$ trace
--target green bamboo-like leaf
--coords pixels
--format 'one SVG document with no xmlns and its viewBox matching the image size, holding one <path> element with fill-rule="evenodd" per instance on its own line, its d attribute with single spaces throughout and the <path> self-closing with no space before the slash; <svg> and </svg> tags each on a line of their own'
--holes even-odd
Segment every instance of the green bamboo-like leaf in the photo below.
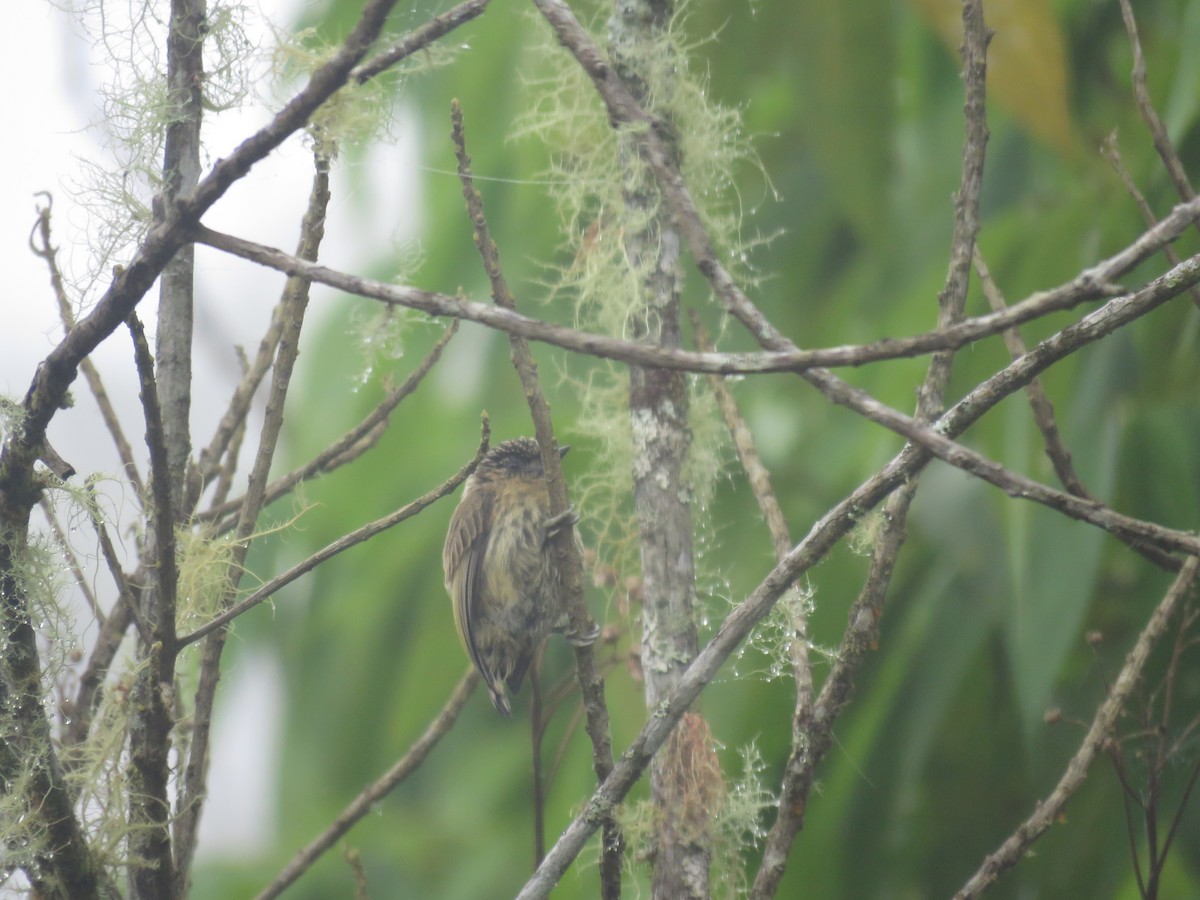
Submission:
<svg viewBox="0 0 1200 900">
<path fill-rule="evenodd" d="M 1104 533 L 1096 528 L 1067 518 L 1052 510 L 1017 501 L 1006 501 L 1006 517 L 1010 525 L 1012 597 L 1009 602 L 1006 638 L 1012 661 L 1012 677 L 1027 734 L 1041 718 L 1052 697 L 1054 685 L 1066 655 L 1080 639 L 1080 625 L 1092 597 L 1099 569 Z M 1123 366 L 1127 349 L 1119 339 L 1099 346 L 1089 356 L 1076 377 L 1077 399 L 1062 428 L 1078 474 L 1093 493 L 1101 499 L 1112 497 L 1123 415 L 1116 401 L 1126 388 Z M 1040 446 L 1040 434 L 1032 433 L 1033 448 Z"/>
<path fill-rule="evenodd" d="M 988 0 L 984 12 L 987 25 L 995 33 L 988 49 L 988 85 L 990 94 L 1033 136 L 1066 156 L 1079 150 L 1069 103 L 1071 90 L 1064 38 L 1058 19 L 1044 0 Z M 956 56 L 962 39 L 961 4 L 955 0 L 910 0 L 910 5 Z"/>
</svg>

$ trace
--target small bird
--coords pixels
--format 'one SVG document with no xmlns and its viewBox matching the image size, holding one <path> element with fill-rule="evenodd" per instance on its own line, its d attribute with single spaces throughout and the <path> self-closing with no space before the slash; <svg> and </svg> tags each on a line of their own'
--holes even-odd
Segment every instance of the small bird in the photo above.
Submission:
<svg viewBox="0 0 1200 900">
<path fill-rule="evenodd" d="M 504 716 L 512 715 L 506 689 L 517 692 L 540 643 L 552 632 L 568 634 L 568 624 L 561 581 L 548 540 L 561 528 L 573 526 L 579 518 L 571 507 L 558 516 L 550 516 L 550 497 L 537 441 L 524 437 L 503 442 L 487 453 L 465 485 L 463 496 L 451 519 L 443 551 L 445 586 L 450 594 L 457 631 L 466 652 L 484 680 L 495 708 Z M 583 645 L 595 640 L 596 635 L 567 635 L 570 642 Z M 560 457 L 570 448 L 559 447 Z"/>
</svg>

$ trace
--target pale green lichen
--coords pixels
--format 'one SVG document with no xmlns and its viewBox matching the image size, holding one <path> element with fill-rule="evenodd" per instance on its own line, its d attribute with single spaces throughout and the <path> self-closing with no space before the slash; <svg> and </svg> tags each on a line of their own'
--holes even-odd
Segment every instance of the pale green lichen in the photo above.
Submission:
<svg viewBox="0 0 1200 900">
<path fill-rule="evenodd" d="M 735 780 L 725 782 L 718 801 L 706 818 L 706 838 L 711 848 L 710 897 L 731 899 L 744 896 L 746 889 L 746 861 L 768 833 L 766 823 L 778 800 L 766 783 L 767 768 L 756 745 L 751 743 L 739 749 L 740 773 Z M 640 878 L 644 865 L 654 859 L 656 839 L 661 830 L 649 799 L 629 801 L 619 807 L 617 817 L 628 851 L 625 857 L 632 888 L 631 896 L 640 896 L 643 891 Z"/>
<path fill-rule="evenodd" d="M 859 518 L 847 538 L 847 545 L 854 554 L 863 557 L 869 557 L 872 553 L 884 526 L 887 518 L 881 509 L 877 508 L 866 513 Z"/>
<path fill-rule="evenodd" d="M 152 221 L 151 198 L 163 185 L 162 164 L 165 135 L 173 113 L 163 72 L 169 7 L 149 0 L 80 0 L 66 5 L 103 60 L 96 70 L 105 74 L 97 87 L 100 115 L 91 130 L 106 150 L 105 158 L 79 158 L 81 177 L 68 187 L 83 214 L 79 222 L 91 256 L 83 274 L 62 273 L 77 307 L 85 307 L 92 287 L 107 280 L 111 266 L 123 259 L 144 236 Z M 205 74 L 202 102 L 208 116 L 242 105 L 250 92 L 249 69 L 258 52 L 245 32 L 249 6 L 234 2 L 209 3 L 205 23 Z"/>
<path fill-rule="evenodd" d="M 514 139 L 538 138 L 550 146 L 554 158 L 546 177 L 564 229 L 563 262 L 544 278 L 549 303 L 571 303 L 576 326 L 628 339 L 657 332 L 657 314 L 644 286 L 659 260 L 653 247 L 631 252 L 630 236 L 637 234 L 643 243 L 657 234 L 660 197 L 646 190 L 654 183 L 638 153 L 621 152 L 622 135 L 615 131 L 586 73 L 551 41 L 540 41 L 524 83 L 531 106 L 515 127 Z M 686 3 L 667 27 L 658 31 L 637 52 L 636 65 L 646 83 L 648 111 L 671 124 L 685 179 L 721 257 L 744 283 L 753 276 L 747 261 L 752 246 L 740 236 L 742 213 L 733 173 L 757 163 L 736 111 L 719 106 L 709 95 L 706 78 L 694 72 L 687 61 L 700 46 L 685 39 Z M 636 543 L 628 498 L 636 458 L 634 432 L 628 414 L 628 375 L 624 365 L 595 365 L 573 386 L 582 403 L 576 430 L 602 446 L 578 487 L 582 494 L 581 511 L 597 538 L 599 559 L 620 571 L 637 570 Z M 683 500 L 692 505 L 697 534 L 710 534 L 709 509 L 712 495 L 731 458 L 727 434 L 705 379 L 688 377 L 690 443 Z M 640 202 L 628 203 L 631 186 L 636 186 Z"/>
<path fill-rule="evenodd" d="M 184 632 L 198 627 L 215 615 L 221 601 L 229 589 L 237 543 L 233 534 L 216 535 L 179 528 L 176 532 L 176 553 L 178 572 L 176 599 L 178 630 Z"/>
</svg>

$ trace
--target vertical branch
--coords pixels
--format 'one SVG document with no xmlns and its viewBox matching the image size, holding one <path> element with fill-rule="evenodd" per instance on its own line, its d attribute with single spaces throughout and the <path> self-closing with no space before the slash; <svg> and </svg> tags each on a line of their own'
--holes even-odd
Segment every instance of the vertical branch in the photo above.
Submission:
<svg viewBox="0 0 1200 900">
<path fill-rule="evenodd" d="M 31 621 L 26 585 L 21 577 L 28 536 L 28 511 L 0 492 L 0 793 L 8 803 L 10 791 L 21 793 L 13 805 L 21 809 L 21 820 L 29 824 L 25 851 L 7 856 L 5 866 L 20 865 L 35 892 L 48 900 L 85 900 L 99 896 L 101 873 L 73 809 L 72 798 L 64 783 L 61 765 L 51 738 L 50 724 L 42 703 L 42 670 L 36 633 Z"/>
<path fill-rule="evenodd" d="M 174 896 L 174 868 L 169 827 L 170 805 L 167 794 L 168 760 L 174 700 L 176 575 L 174 530 L 177 518 L 185 516 L 185 476 L 190 450 L 191 351 L 194 279 L 194 247 L 189 243 L 180 246 L 161 272 L 156 342 L 157 372 L 139 320 L 132 313 L 127 321 L 134 343 L 151 465 L 150 526 L 143 551 L 153 571 L 141 612 L 149 630 L 138 644 L 139 665 L 131 697 L 130 750 L 130 891 L 132 900 L 152 900 Z M 181 194 L 191 192 L 198 182 L 205 0 L 172 0 L 167 39 L 168 122 L 164 149 L 162 207 L 155 210 L 160 218 Z"/>
<path fill-rule="evenodd" d="M 579 639 L 573 641 L 577 673 L 586 714 L 586 729 L 593 749 L 593 766 L 599 784 L 603 784 L 614 769 L 608 711 L 604 696 L 604 682 L 596 661 L 593 642 L 583 639 L 597 630 L 588 611 L 584 594 L 582 558 L 571 529 L 562 528 L 551 540 L 566 599 L 570 635 Z M 526 340 L 514 334 L 509 334 L 512 360 L 525 392 L 541 453 L 550 496 L 551 516 L 565 513 L 570 506 L 548 404 L 541 390 L 535 363 Z M 497 305 L 515 311 L 515 303 L 501 271 L 498 250 L 490 235 L 480 196 L 474 187 L 464 135 L 461 109 L 456 99 L 451 105 L 452 135 L 460 178 L 478 249 Z M 603 832 L 600 869 L 602 898 L 609 900 L 619 897 L 623 848 L 623 837 L 610 810 L 602 816 Z"/>
<path fill-rule="evenodd" d="M 193 324 L 194 244 L 183 243 L 161 273 L 156 343 L 158 362 L 157 378 L 163 414 L 172 497 L 177 516 L 185 516 L 185 479 L 190 450 L 191 349 Z M 163 170 L 164 183 L 163 202 L 169 206 L 181 195 L 193 191 L 199 180 L 200 129 L 202 112 L 203 61 L 202 56 L 207 0 L 172 0 L 167 45 L 168 126 L 166 131 Z"/>
<path fill-rule="evenodd" d="M 536 649 L 531 668 L 530 686 L 531 690 L 530 723 L 532 756 L 531 787 L 533 813 L 534 855 L 534 867 L 540 865 L 545 855 L 545 818 L 546 776 L 543 759 L 545 733 L 550 721 L 550 714 L 543 703 L 541 676 L 541 667 L 544 655 L 544 645 Z"/>
<path fill-rule="evenodd" d="M 688 386 L 683 372 L 630 366 L 629 409 L 633 440 L 633 498 L 638 527 L 643 585 L 643 629 L 641 650 L 647 708 L 653 712 L 672 693 L 682 672 L 697 654 L 691 491 L 685 468 L 692 441 L 688 417 Z M 713 811 L 702 801 L 720 780 L 707 727 L 698 713 L 688 713 L 688 727 L 680 727 L 651 763 L 650 784 L 656 827 L 652 891 L 655 898 L 706 898 L 709 894 L 709 872 L 712 852 L 708 821 Z M 619 136 L 625 174 L 625 251 L 638 283 L 640 318 L 634 325 L 635 336 L 659 347 L 680 347 L 681 239 L 660 199 L 660 190 L 645 162 L 640 144 L 627 134 Z M 646 74 L 652 56 L 660 51 L 675 8 L 673 2 L 641 0 L 616 3 L 609 21 L 610 53 L 619 77 L 643 108 L 652 95 Z M 676 165 L 678 151 L 667 135 L 664 144 Z M 669 134 L 669 121 L 660 131 Z"/>
<path fill-rule="evenodd" d="M 171 480 L 168 470 L 168 453 L 152 358 L 140 321 L 133 313 L 128 320 L 139 378 L 151 472 L 150 532 L 144 548 L 152 575 L 151 589 L 144 592 L 141 613 L 147 629 L 138 646 L 138 667 L 131 696 L 130 745 L 130 887 L 132 898 L 155 900 L 172 896 L 173 868 L 169 830 L 170 806 L 167 795 L 170 736 L 174 700 L 176 592 L 177 578 Z"/>
<path fill-rule="evenodd" d="M 790 848 L 803 824 L 815 768 L 831 744 L 833 720 L 850 698 L 853 677 L 869 649 L 877 644 L 878 623 L 898 555 L 906 538 L 907 516 L 919 482 L 916 473 L 888 498 L 883 514 L 883 525 L 872 553 L 868 577 L 851 610 L 843 644 L 815 704 L 797 710 L 793 746 L 785 769 L 776 821 L 768 835 L 763 858 L 750 895 L 757 900 L 774 897 L 786 867 Z M 964 30 L 963 59 L 965 139 L 960 187 L 955 199 L 956 217 L 946 281 L 938 297 L 938 327 L 948 327 L 962 317 L 968 290 L 973 250 L 979 228 L 978 211 L 988 133 L 985 108 L 986 48 L 991 36 L 983 20 L 982 0 L 964 0 L 962 13 Z M 933 422 L 943 413 L 954 351 L 936 351 L 918 393 L 916 420 L 923 423 Z"/>
<path fill-rule="evenodd" d="M 285 400 L 298 351 L 299 336 L 308 302 L 310 282 L 302 277 L 290 277 L 284 287 L 284 327 L 280 337 L 259 443 L 237 526 L 233 557 L 229 569 L 229 582 L 221 602 L 222 611 L 230 605 L 237 590 L 254 528 L 265 500 L 266 483 L 282 426 Z M 199 681 L 196 692 L 191 747 L 183 774 L 175 828 L 176 895 L 186 896 L 205 789 L 213 705 L 220 676 L 220 663 L 228 626 L 215 630 L 205 639 L 201 655 Z M 324 234 L 325 215 L 329 200 L 329 155 L 319 146 L 314 152 L 315 172 L 308 205 L 303 221 L 297 256 L 314 261 Z"/>
<path fill-rule="evenodd" d="M 1196 194 L 1167 131 L 1150 98 L 1146 83 L 1146 67 L 1132 6 L 1129 0 L 1120 0 L 1123 22 L 1130 40 L 1134 63 L 1131 76 L 1137 107 L 1151 135 L 1154 145 L 1178 195 L 1184 201 L 1191 200 Z"/>
<path fill-rule="evenodd" d="M 112 437 L 125 474 L 135 491 L 138 501 L 142 501 L 143 487 L 132 452 L 96 367 L 89 357 L 83 357 L 80 366 L 106 426 Z M 69 332 L 75 327 L 76 321 L 57 261 L 57 249 L 51 244 L 51 224 L 52 196 L 46 192 L 46 206 L 38 208 L 38 220 L 30 237 L 30 249 L 46 262 L 64 331 Z M 39 240 L 37 244 L 34 239 L 35 233 Z"/>
</svg>

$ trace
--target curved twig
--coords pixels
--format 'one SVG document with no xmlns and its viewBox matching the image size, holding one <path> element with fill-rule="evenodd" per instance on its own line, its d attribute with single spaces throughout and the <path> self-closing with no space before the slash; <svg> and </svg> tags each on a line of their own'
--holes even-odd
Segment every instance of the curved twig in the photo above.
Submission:
<svg viewBox="0 0 1200 900">
<path fill-rule="evenodd" d="M 478 684 L 479 677 L 474 668 L 469 666 L 444 706 L 413 746 L 382 776 L 351 801 L 325 830 L 296 854 L 273 881 L 257 895 L 256 900 L 272 900 L 292 884 L 325 852 L 331 847 L 374 807 L 377 803 L 420 766 L 435 746 L 454 724 L 460 712 Z"/>
</svg>

